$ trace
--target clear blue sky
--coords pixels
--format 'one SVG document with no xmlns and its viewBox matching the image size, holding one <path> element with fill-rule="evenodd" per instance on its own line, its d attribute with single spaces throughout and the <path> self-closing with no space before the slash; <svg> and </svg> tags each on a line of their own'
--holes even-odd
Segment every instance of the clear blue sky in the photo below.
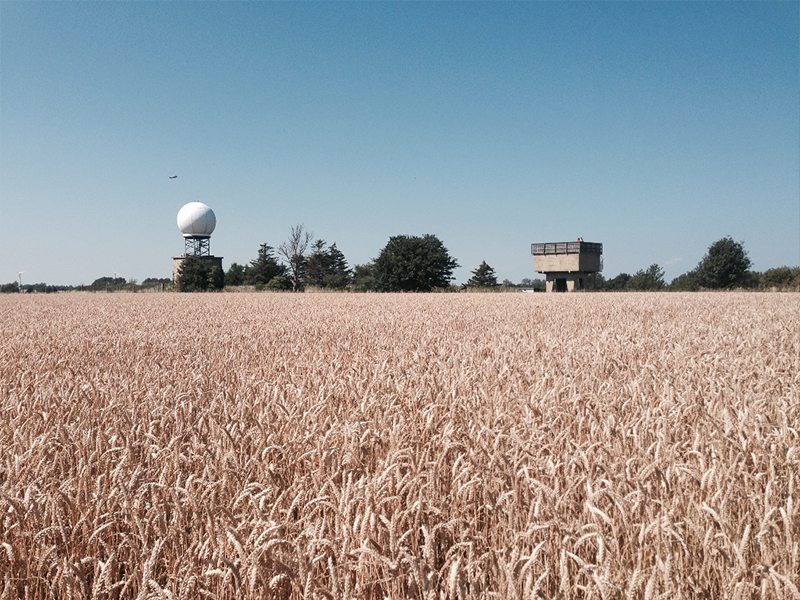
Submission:
<svg viewBox="0 0 800 600">
<path fill-rule="evenodd" d="M 12 281 L 24 269 L 23 283 L 81 284 L 116 272 L 127 278 L 171 277 L 172 257 L 184 251 L 175 216 L 184 202 L 202 201 L 214 209 L 218 223 L 210 247 L 228 265 L 253 260 L 261 243 L 278 246 L 298 222 L 329 243 L 335 241 L 352 265 L 372 260 L 392 235 L 436 233 L 462 266 L 455 274 L 460 283 L 485 259 L 502 279 L 534 278 L 530 242 L 583 239 L 605 243 L 605 276 L 661 264 L 668 280 L 694 267 L 712 242 L 729 235 L 745 244 L 756 270 L 800 263 L 800 4 L 796 2 L 530 2 L 524 3 L 0 2 L 0 282 Z"/>
</svg>

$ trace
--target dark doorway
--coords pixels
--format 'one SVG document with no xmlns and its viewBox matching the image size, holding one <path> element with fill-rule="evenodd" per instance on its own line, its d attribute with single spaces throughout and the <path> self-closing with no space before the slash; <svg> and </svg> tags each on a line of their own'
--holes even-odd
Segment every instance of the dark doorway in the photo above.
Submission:
<svg viewBox="0 0 800 600">
<path fill-rule="evenodd" d="M 564 278 L 556 278 L 555 280 L 554 291 L 559 292 L 567 292 L 567 280 Z"/>
</svg>

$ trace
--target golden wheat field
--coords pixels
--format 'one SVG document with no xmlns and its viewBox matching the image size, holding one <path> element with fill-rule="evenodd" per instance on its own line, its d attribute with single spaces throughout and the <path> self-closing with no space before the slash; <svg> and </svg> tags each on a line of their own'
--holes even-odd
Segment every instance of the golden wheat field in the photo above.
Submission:
<svg viewBox="0 0 800 600">
<path fill-rule="evenodd" d="M 73 294 L 4 296 L 0 300 L 0 598 L 5 599 L 149 598 L 290 599 L 680 598 L 800 598 L 800 294 L 462 294 L 440 295 L 280 294 Z"/>
</svg>

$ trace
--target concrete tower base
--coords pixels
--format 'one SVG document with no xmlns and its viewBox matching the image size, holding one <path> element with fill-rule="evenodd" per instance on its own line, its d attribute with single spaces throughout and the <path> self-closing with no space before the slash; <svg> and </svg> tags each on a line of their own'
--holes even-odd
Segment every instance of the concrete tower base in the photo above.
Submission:
<svg viewBox="0 0 800 600">
<path fill-rule="evenodd" d="M 589 273 L 579 272 L 552 272 L 546 274 L 546 292 L 571 292 L 585 289 L 586 285 L 586 279 Z"/>
</svg>

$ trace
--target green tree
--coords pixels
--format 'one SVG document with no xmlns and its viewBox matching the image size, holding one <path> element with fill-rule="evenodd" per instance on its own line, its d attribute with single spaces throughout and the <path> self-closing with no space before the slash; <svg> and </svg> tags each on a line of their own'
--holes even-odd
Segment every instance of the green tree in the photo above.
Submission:
<svg viewBox="0 0 800 600">
<path fill-rule="evenodd" d="M 669 290 L 680 291 L 696 291 L 700 289 L 698 281 L 696 268 L 673 279 L 669 285 Z"/>
<path fill-rule="evenodd" d="M 183 261 L 177 279 L 177 286 L 179 291 L 184 292 L 190 292 L 205 291 L 213 287 L 212 278 L 212 268 L 204 261 L 196 257 L 189 257 Z M 218 267 L 214 267 L 218 271 L 222 271 Z"/>
<path fill-rule="evenodd" d="M 657 264 L 653 264 L 646 270 L 640 270 L 635 273 L 626 284 L 626 289 L 636 291 L 647 291 L 660 290 L 665 287 L 664 272 L 662 268 Z"/>
<path fill-rule="evenodd" d="M 352 273 L 343 254 L 334 243 L 327 249 L 325 240 L 316 240 L 313 245 L 305 267 L 305 284 L 312 286 L 333 289 L 343 289 L 348 285 L 351 279 Z"/>
<path fill-rule="evenodd" d="M 284 276 L 286 272 L 285 266 L 279 263 L 273 254 L 274 248 L 265 243 L 259 247 L 257 258 L 251 261 L 249 266 L 245 269 L 244 278 L 244 283 L 248 285 L 263 286 L 267 285 L 273 277 Z"/>
<path fill-rule="evenodd" d="M 709 289 L 727 289 L 746 286 L 750 280 L 748 276 L 748 271 L 752 263 L 748 257 L 742 242 L 736 242 L 730 237 L 725 237 L 713 243 L 709 248 L 707 253 L 698 265 L 696 270 L 698 283 L 701 287 Z"/>
<path fill-rule="evenodd" d="M 18 293 L 20 290 L 18 281 L 12 281 L 14 282 L 0 285 L 0 293 Z"/>
<path fill-rule="evenodd" d="M 264 289 L 271 291 L 288 291 L 292 290 L 292 284 L 291 279 L 287 277 L 282 275 L 278 275 L 280 276 L 273 277 L 266 285 Z"/>
<path fill-rule="evenodd" d="M 747 289 L 758 289 L 761 279 L 762 273 L 752 270 L 748 270 L 745 275 L 740 287 Z"/>
<path fill-rule="evenodd" d="M 606 281 L 602 273 L 598 272 L 592 272 L 587 275 L 584 281 L 584 289 L 589 290 L 600 291 L 605 289 Z"/>
<path fill-rule="evenodd" d="M 324 287 L 324 279 L 330 268 L 331 262 L 329 254 L 326 248 L 326 241 L 319 239 L 313 243 L 311 251 L 307 261 L 305 272 L 307 285 L 317 287 Z"/>
<path fill-rule="evenodd" d="M 453 270 L 459 266 L 457 262 L 449 253 L 441 241 L 435 235 L 427 234 L 421 237 L 400 235 L 391 237 L 375 261 L 377 286 L 380 291 L 430 291 L 436 288 L 448 288 L 452 278 Z"/>
<path fill-rule="evenodd" d="M 118 289 L 127 282 L 124 277 L 106 277 L 97 278 L 90 286 L 92 290 L 103 290 L 112 291 Z"/>
<path fill-rule="evenodd" d="M 352 272 L 343 253 L 339 250 L 334 242 L 330 247 L 328 251 L 330 262 L 329 269 L 324 278 L 324 287 L 334 289 L 344 289 L 350 282 L 352 278 Z"/>
<path fill-rule="evenodd" d="M 472 277 L 467 282 L 467 287 L 482 288 L 492 288 L 498 286 L 497 277 L 493 268 L 484 261 L 472 272 Z"/>
<path fill-rule="evenodd" d="M 351 281 L 352 288 L 356 291 L 361 292 L 371 292 L 378 291 L 377 270 L 374 262 L 370 262 L 362 265 L 355 265 L 354 272 Z"/>
<path fill-rule="evenodd" d="M 774 288 L 788 290 L 800 290 L 800 267 L 793 267 L 783 266 L 775 268 L 768 269 L 761 275 L 759 285 L 763 289 L 769 289 Z"/>
<path fill-rule="evenodd" d="M 226 286 L 240 286 L 245 284 L 246 267 L 234 262 L 230 266 L 225 275 Z"/>
<path fill-rule="evenodd" d="M 621 273 L 613 278 L 608 280 L 604 283 L 603 290 L 606 291 L 619 291 L 627 289 L 627 285 L 631 278 L 631 275 L 625 273 Z"/>
<path fill-rule="evenodd" d="M 208 286 L 210 289 L 219 290 L 223 289 L 225 286 L 225 276 L 224 272 L 220 266 L 214 265 L 209 269 Z"/>
</svg>

